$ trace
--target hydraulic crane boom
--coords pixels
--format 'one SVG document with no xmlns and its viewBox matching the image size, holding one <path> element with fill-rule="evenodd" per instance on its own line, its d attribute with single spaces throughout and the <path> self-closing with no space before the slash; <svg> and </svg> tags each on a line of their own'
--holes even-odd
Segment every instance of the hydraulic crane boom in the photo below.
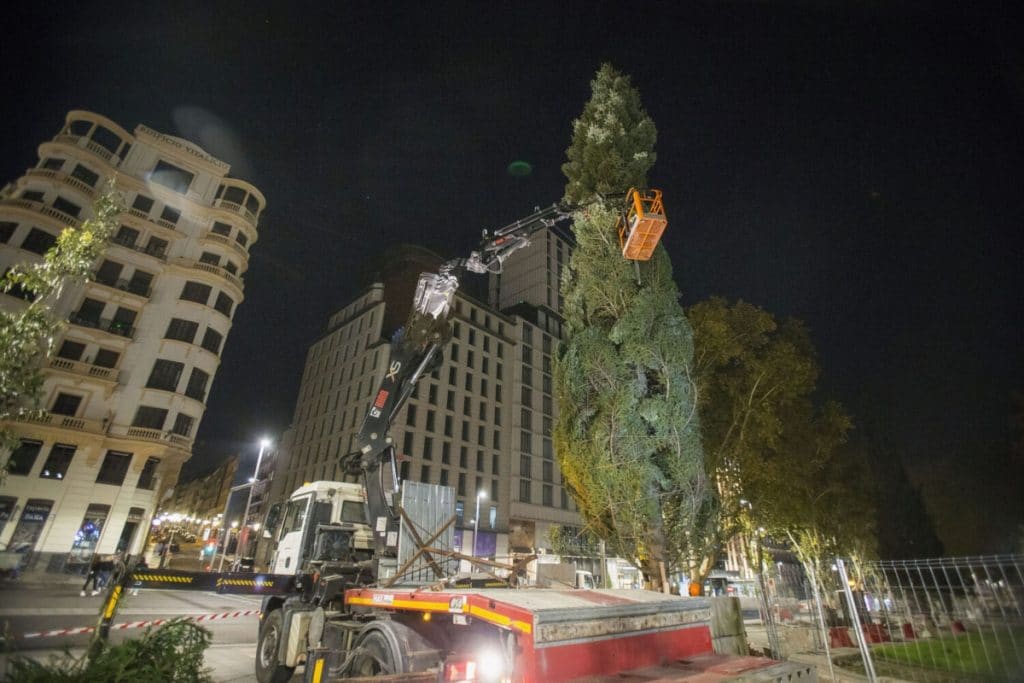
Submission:
<svg viewBox="0 0 1024 683">
<path fill-rule="evenodd" d="M 452 335 L 449 317 L 452 301 L 460 283 L 460 277 L 467 272 L 481 274 L 500 271 L 503 263 L 514 252 L 529 245 L 531 236 L 569 218 L 574 207 L 556 203 L 490 233 L 485 231 L 479 247 L 466 258 L 453 259 L 443 264 L 437 273 L 422 273 L 418 282 L 408 322 L 393 338 L 389 365 L 356 437 L 356 451 L 341 458 L 345 470 L 352 474 L 361 473 L 366 490 L 367 504 L 377 557 L 394 555 L 397 545 L 398 515 L 392 502 L 399 482 L 392 440 L 389 431 L 393 418 L 402 408 L 422 376 L 430 372 L 442 362 L 442 349 Z M 385 479 L 387 472 L 393 485 L 387 486 Z"/>
</svg>

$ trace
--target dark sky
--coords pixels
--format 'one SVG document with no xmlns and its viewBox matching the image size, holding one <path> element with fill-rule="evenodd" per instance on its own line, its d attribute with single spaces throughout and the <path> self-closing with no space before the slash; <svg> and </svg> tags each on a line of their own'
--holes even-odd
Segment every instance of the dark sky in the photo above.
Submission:
<svg viewBox="0 0 1024 683">
<path fill-rule="evenodd" d="M 246 301 L 238 310 L 188 470 L 205 469 L 228 453 L 241 451 L 254 460 L 259 435 L 279 436 L 290 421 L 305 353 L 332 313 L 356 293 L 365 274 L 388 246 L 413 241 L 454 257 L 469 252 L 483 228 L 495 228 L 559 198 L 565 183 L 559 168 L 594 73 L 603 60 L 630 74 L 660 132 L 651 184 L 664 189 L 670 224 L 665 240 L 686 305 L 712 295 L 745 300 L 809 323 L 823 365 L 822 389 L 880 430 L 926 488 L 932 508 L 947 511 L 967 496 L 983 521 L 992 479 L 1004 470 L 1011 391 L 1024 389 L 1021 278 L 1024 224 L 1024 78 L 1016 17 L 997 8 L 951 10 L 920 2 L 806 2 L 446 4 L 417 9 L 384 3 L 290 3 L 262 9 L 259 3 L 20 4 L 4 18 L 2 179 L 11 181 L 36 161 L 36 144 L 55 135 L 70 108 L 93 109 L 131 130 L 138 123 L 191 139 L 233 165 L 232 174 L 255 183 L 269 199 L 246 278 Z M 511 177 L 506 166 L 521 158 L 534 166 L 529 177 Z M 967 543 L 952 550 L 983 551 Z"/>
</svg>

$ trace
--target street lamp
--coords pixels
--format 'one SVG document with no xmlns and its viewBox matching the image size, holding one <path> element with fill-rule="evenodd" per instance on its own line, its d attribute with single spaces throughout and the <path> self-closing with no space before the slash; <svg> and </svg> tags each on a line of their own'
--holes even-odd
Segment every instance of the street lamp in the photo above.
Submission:
<svg viewBox="0 0 1024 683">
<path fill-rule="evenodd" d="M 486 491 L 480 490 L 476 496 L 476 512 L 474 522 L 474 532 L 473 551 L 472 555 L 475 557 L 477 556 L 479 520 L 480 514 L 480 500 L 487 497 Z"/>
<path fill-rule="evenodd" d="M 249 481 L 249 488 L 248 495 L 242 519 L 242 524 L 248 526 L 249 513 L 255 484 L 258 479 L 260 467 L 265 450 L 270 447 L 271 441 L 265 437 L 260 440 L 260 447 L 258 457 L 253 476 Z M 245 539 L 245 550 L 248 551 L 249 541 L 250 534 L 247 531 Z M 237 563 L 240 549 L 236 543 L 235 563 Z"/>
</svg>

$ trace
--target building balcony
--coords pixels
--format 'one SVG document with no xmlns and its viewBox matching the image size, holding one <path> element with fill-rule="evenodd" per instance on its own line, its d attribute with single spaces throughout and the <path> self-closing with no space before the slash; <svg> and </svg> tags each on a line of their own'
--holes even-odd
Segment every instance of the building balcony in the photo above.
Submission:
<svg viewBox="0 0 1024 683">
<path fill-rule="evenodd" d="M 69 322 L 78 326 L 93 329 L 97 329 L 111 334 L 129 339 L 134 339 L 135 328 L 127 323 L 105 319 L 97 319 L 83 316 L 76 312 L 69 315 Z"/>
<path fill-rule="evenodd" d="M 217 199 L 212 206 L 223 209 L 235 214 L 245 217 L 249 223 L 255 227 L 258 219 L 254 213 L 244 206 L 233 202 L 222 199 Z"/>
<path fill-rule="evenodd" d="M 142 285 L 123 278 L 112 280 L 100 279 L 94 271 L 92 282 L 114 289 L 125 292 L 148 299 L 152 293 L 152 286 L 148 285 Z"/>
<path fill-rule="evenodd" d="M 111 243 L 155 258 L 165 263 L 167 259 L 166 249 L 162 249 L 152 248 L 148 246 L 143 246 L 133 241 L 124 239 L 120 239 L 113 236 L 110 240 Z"/>
<path fill-rule="evenodd" d="M 27 170 L 25 175 L 29 177 L 42 178 L 68 186 L 76 190 L 91 199 L 95 197 L 97 193 L 96 188 L 67 173 L 43 168 L 31 168 Z"/>
<path fill-rule="evenodd" d="M 249 256 L 249 254 L 245 247 L 244 247 L 235 241 L 229 238 L 211 231 L 204 235 L 201 239 L 210 242 L 232 248 L 234 250 L 247 261 Z"/>
<path fill-rule="evenodd" d="M 241 291 L 244 287 L 242 280 L 237 276 L 229 272 L 224 268 L 220 266 L 184 258 L 179 257 L 173 259 L 172 263 L 181 267 L 197 269 L 224 278 L 234 285 Z"/>
<path fill-rule="evenodd" d="M 66 144 L 87 150 L 111 166 L 116 166 L 119 162 L 114 152 L 108 150 L 85 136 L 78 136 L 67 134 L 59 134 L 53 138 L 54 142 Z"/>
<path fill-rule="evenodd" d="M 26 210 L 52 218 L 62 226 L 77 228 L 82 224 L 80 219 L 58 210 L 53 207 L 43 203 L 21 198 L 9 198 L 0 200 L 0 205 L 20 208 Z"/>
<path fill-rule="evenodd" d="M 102 421 L 55 414 L 47 412 L 24 415 L 15 418 L 17 421 L 79 431 L 89 433 L 100 434 L 104 433 L 104 426 Z"/>
<path fill-rule="evenodd" d="M 110 426 L 108 433 L 113 436 L 130 439 L 170 445 L 185 450 L 190 450 L 193 442 L 191 438 L 158 429 L 115 424 Z"/>
<path fill-rule="evenodd" d="M 68 359 L 58 357 L 54 357 L 49 360 L 49 367 L 57 370 L 106 382 L 116 383 L 118 379 L 118 371 L 114 368 L 103 367 L 80 361 L 75 361 Z"/>
</svg>

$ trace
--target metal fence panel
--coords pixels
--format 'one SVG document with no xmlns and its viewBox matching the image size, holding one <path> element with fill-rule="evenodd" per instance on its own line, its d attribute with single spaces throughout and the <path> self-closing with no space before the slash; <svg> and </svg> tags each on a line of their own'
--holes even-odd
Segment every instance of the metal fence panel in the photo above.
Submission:
<svg viewBox="0 0 1024 683">
<path fill-rule="evenodd" d="M 929 682 L 971 680 L 1024 680 L 1024 556 L 1010 555 L 864 562 L 835 559 L 810 567 L 789 563 L 766 564 L 761 622 L 766 630 L 772 629 L 782 659 L 802 651 L 824 655 L 838 668 L 853 669 L 872 680 L 883 677 Z"/>
<path fill-rule="evenodd" d="M 405 480 L 402 484 L 402 508 L 421 539 L 425 542 L 455 516 L 455 493 L 451 487 Z M 413 559 L 419 547 L 405 519 L 400 524 L 397 565 L 401 568 L 412 562 L 397 580 L 402 583 L 429 583 L 439 580 L 425 555 Z M 454 550 L 454 524 L 449 524 L 437 539 L 428 543 L 432 547 L 447 551 Z M 445 577 L 457 573 L 458 561 L 452 558 L 433 555 L 432 559 L 441 569 Z"/>
</svg>

